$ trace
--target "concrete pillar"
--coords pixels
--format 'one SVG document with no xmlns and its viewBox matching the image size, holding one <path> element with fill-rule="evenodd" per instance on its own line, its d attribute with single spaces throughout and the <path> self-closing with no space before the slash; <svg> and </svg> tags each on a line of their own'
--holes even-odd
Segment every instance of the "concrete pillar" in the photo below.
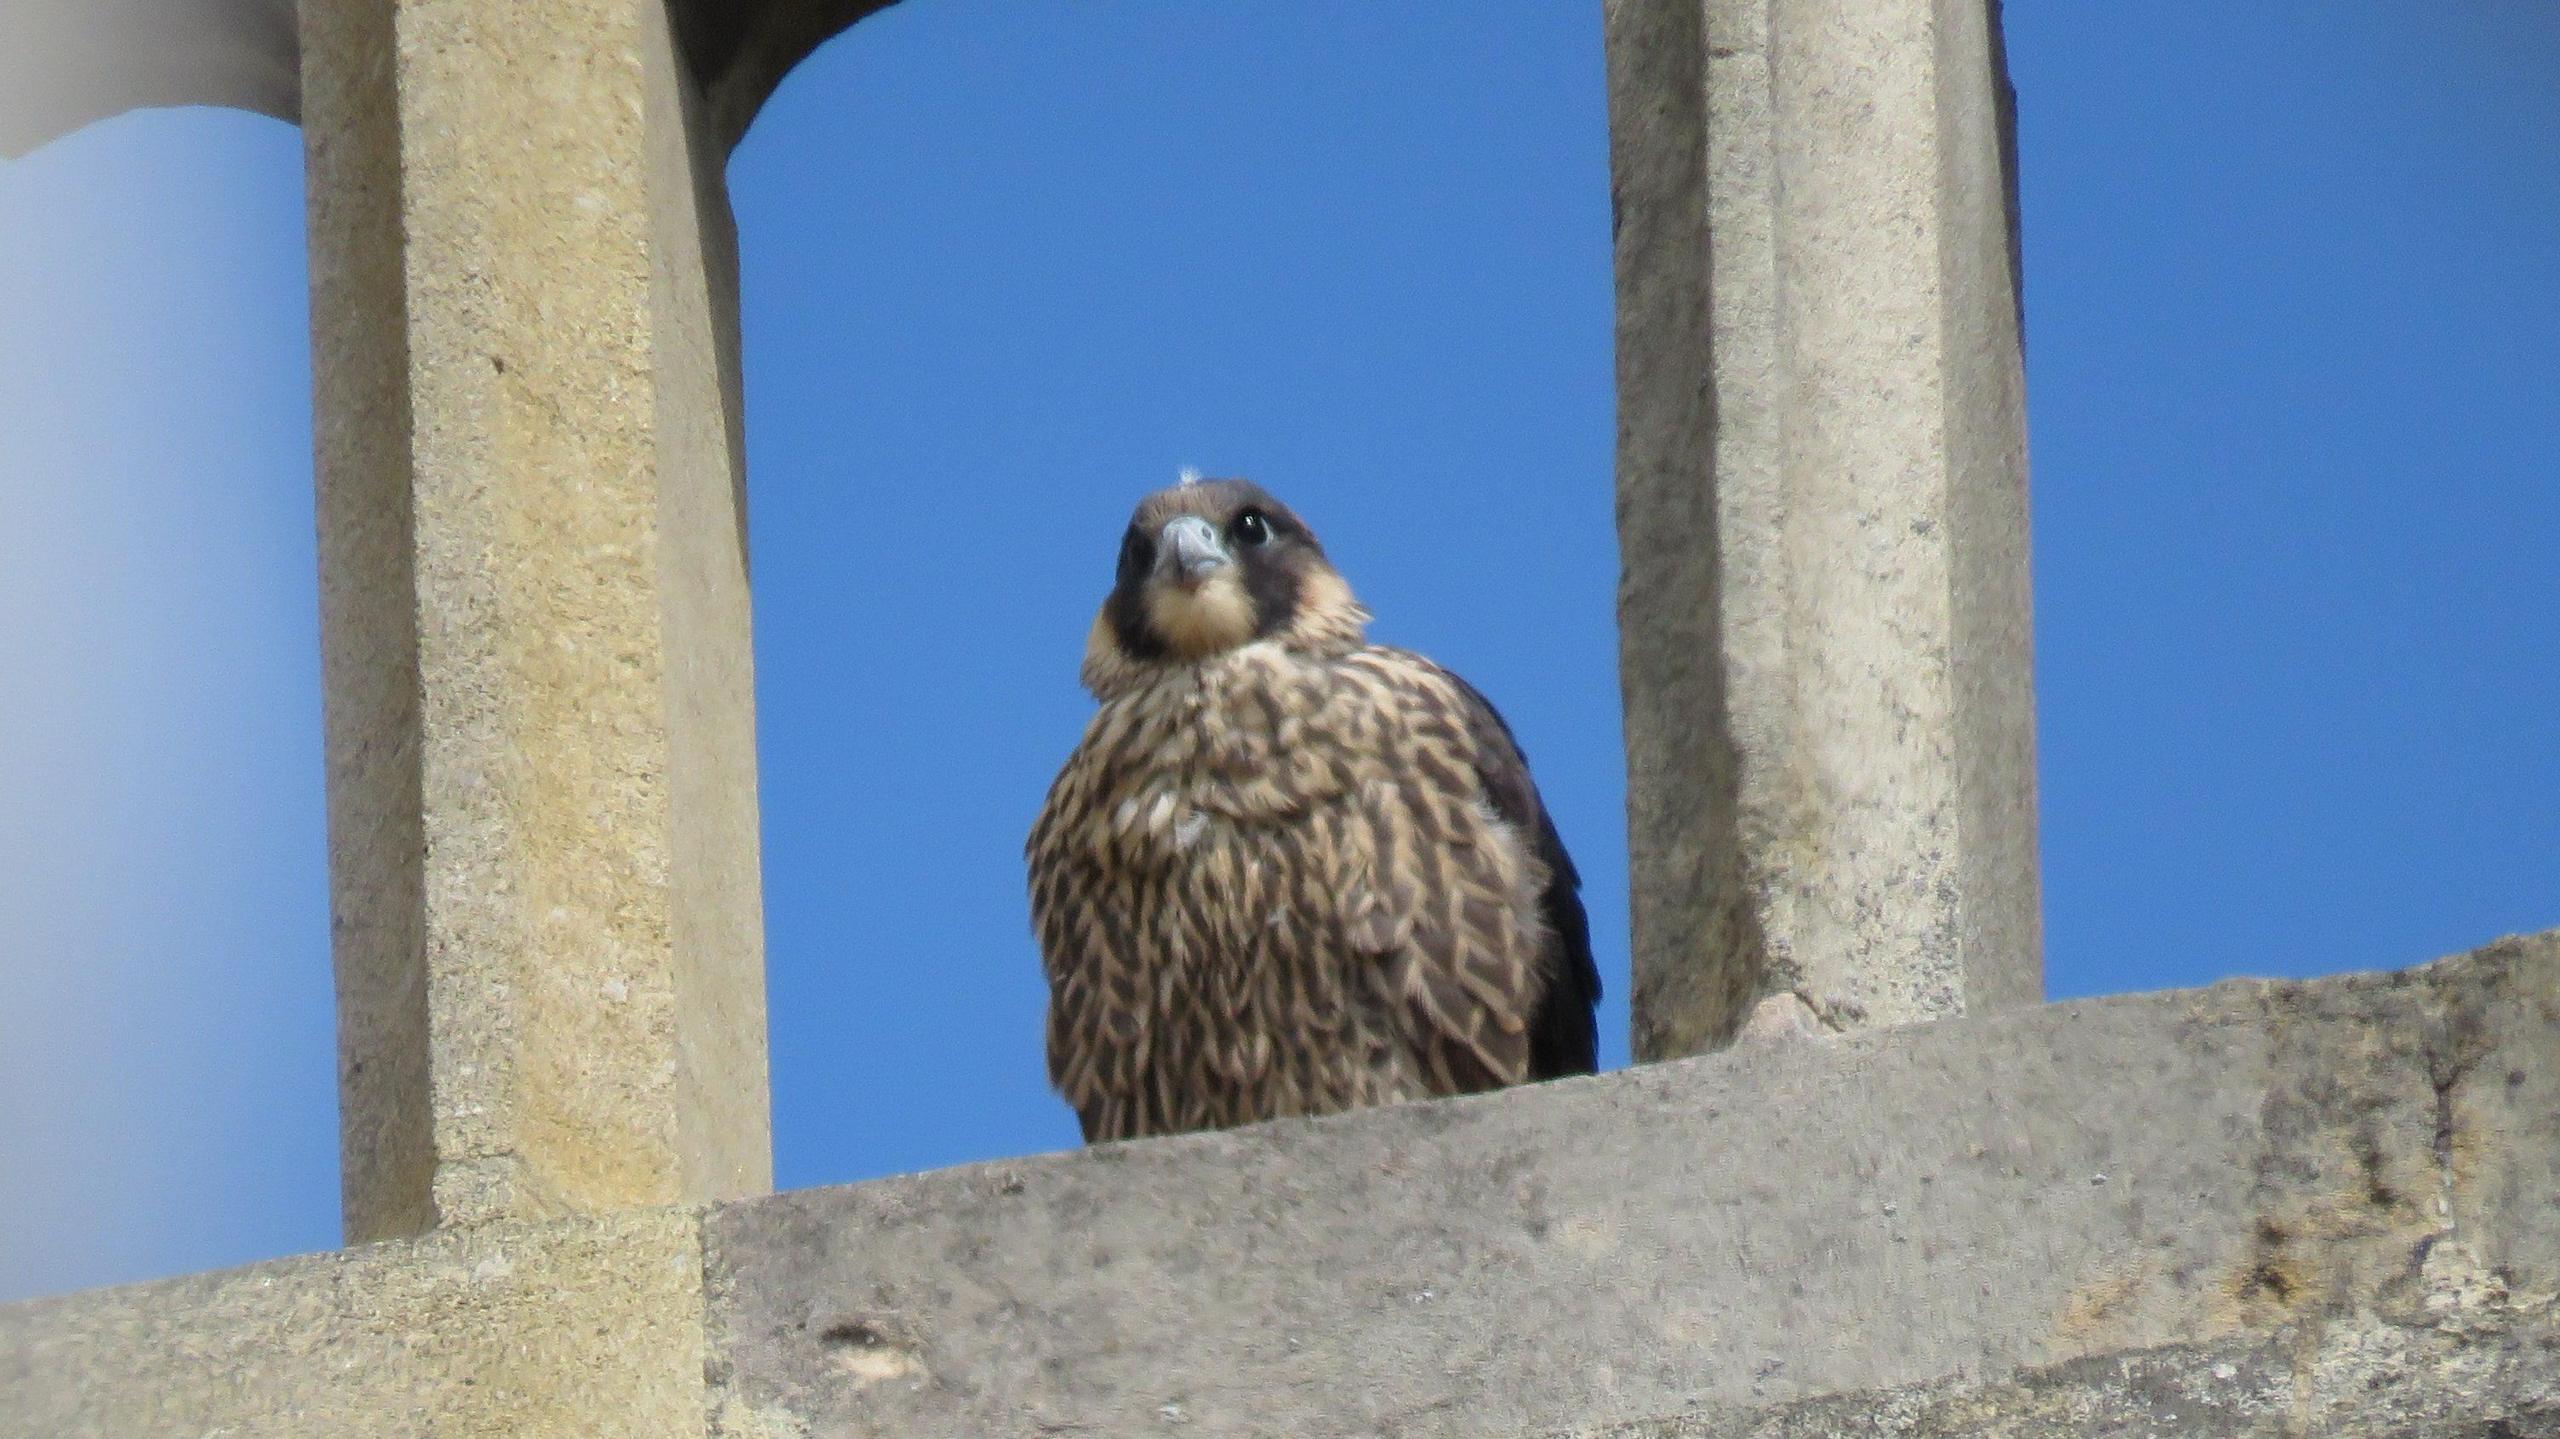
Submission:
<svg viewBox="0 0 2560 1439">
<path fill-rule="evenodd" d="M 1658 1059 L 1722 1044 L 1754 1010 L 1833 1028 L 1924 1019 L 2041 998 L 2023 408 L 2008 94 L 1994 5 L 1982 0 L 1614 0 L 1607 7 L 1618 270 L 1622 660 L 1630 766 L 1637 1054 Z"/>
<path fill-rule="evenodd" d="M 761 1192 L 770 1174 L 732 223 L 720 166 L 660 0 L 339 0 L 302 6 L 302 85 L 308 149 L 328 764 L 348 1239 L 358 1242 L 452 1225 Z"/>
</svg>

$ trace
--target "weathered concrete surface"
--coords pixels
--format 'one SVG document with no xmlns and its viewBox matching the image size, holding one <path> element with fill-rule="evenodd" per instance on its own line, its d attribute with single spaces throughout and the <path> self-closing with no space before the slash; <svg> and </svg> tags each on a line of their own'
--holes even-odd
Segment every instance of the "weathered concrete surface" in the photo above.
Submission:
<svg viewBox="0 0 2560 1439">
<path fill-rule="evenodd" d="M 1725 548 L 1713 457 L 1722 424 L 1714 367 L 1736 363 L 1716 326 L 1708 258 L 1749 239 L 1717 229 L 1715 251 L 1709 247 L 1707 56 L 1700 0 L 1610 0 L 1606 13 L 1616 287 L 1617 513 L 1622 573 L 1619 600 L 1628 790 L 1636 1048 L 1648 1058 L 1700 1051 L 1730 1035 L 1754 999 L 1774 987 L 1746 854 L 1738 792 L 1742 760 L 1728 687 Z"/>
<path fill-rule="evenodd" d="M 1720 1056 L 1472 1100 L 1143 1144 L 719 1206 L 706 1223 L 716 1407 L 736 1435 L 1221 1434 L 1525 1435 L 1972 1376 L 2291 1329 L 2341 1344 L 2476 1289 L 2519 1307 L 2548 1306 L 2560 1262 L 2560 933 L 2401 974 L 2114 999 L 1831 1039 L 1748 1045 Z"/>
<path fill-rule="evenodd" d="M 137 108 L 197 104 L 233 106 L 295 121 L 301 106 L 295 0 L 12 0 L 0 13 L 0 156 L 12 156 L 99 119 Z M 892 0 L 675 0 L 667 6 L 693 81 L 705 100 L 705 118 L 722 154 L 735 145 L 782 78 L 820 44 Z"/>
<path fill-rule="evenodd" d="M 1607 12 L 1617 245 L 1622 667 L 1629 746 L 1638 1054 L 1666 1058 L 1726 1042 L 1759 997 L 1791 991 L 1840 1029 L 2031 1002 L 2041 995 L 2023 418 L 2005 77 L 1986 0 L 1611 0 Z"/>
<path fill-rule="evenodd" d="M 2541 1439 L 2560 1434 L 2560 1321 L 2547 1294 L 2520 1304 L 2492 1283 L 2469 1291 L 2427 1289 L 2423 1306 L 2316 1325 L 2286 1326 L 2265 1337 L 2093 1356 L 1990 1382 L 1958 1380 L 1572 1433 L 1563 1439 L 2161 1439 Z"/>
<path fill-rule="evenodd" d="M 306 7 L 302 48 L 308 117 L 323 633 L 348 1232 L 359 1241 L 465 1224 L 762 1192 L 770 1181 L 749 626 L 739 432 L 734 235 L 718 165 L 657 0 L 373 0 Z"/>
<path fill-rule="evenodd" d="M 465 1230 L 239 1271 L 0 1309 L 0 1436 L 706 1434 L 728 1439 L 1053 1435 L 1698 1436 L 2156 1434 L 2538 1435 L 2560 1430 L 2560 932 L 2399 974 L 2124 998 L 1838 1038 L 1751 1043 L 1719 1056 L 1469 1100 L 1138 1144 L 727 1204 Z"/>
<path fill-rule="evenodd" d="M 705 1432 L 699 1237 L 692 1212 L 658 1211 L 530 1226 L 506 1225 L 0 1309 L 0 1434 L 12 1439 L 382 1439 L 615 1435 L 644 1439 L 696 1439 Z"/>
</svg>

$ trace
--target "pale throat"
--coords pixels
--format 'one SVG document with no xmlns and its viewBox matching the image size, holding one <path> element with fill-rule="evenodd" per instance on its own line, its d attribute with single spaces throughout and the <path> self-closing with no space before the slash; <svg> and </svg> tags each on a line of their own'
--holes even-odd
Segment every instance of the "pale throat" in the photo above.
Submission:
<svg viewBox="0 0 2560 1439">
<path fill-rule="evenodd" d="M 1231 570 L 1218 573 L 1192 589 L 1162 584 L 1149 587 L 1143 599 L 1149 627 L 1173 655 L 1185 660 L 1197 661 L 1241 645 L 1253 638 L 1257 623 L 1255 605 L 1236 574 Z"/>
</svg>

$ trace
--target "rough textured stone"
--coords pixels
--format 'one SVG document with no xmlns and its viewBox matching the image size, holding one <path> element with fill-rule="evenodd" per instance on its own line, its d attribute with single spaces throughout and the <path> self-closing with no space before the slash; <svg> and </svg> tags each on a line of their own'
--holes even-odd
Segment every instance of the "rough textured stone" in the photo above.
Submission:
<svg viewBox="0 0 2560 1439">
<path fill-rule="evenodd" d="M 2115 999 L 1743 1051 L 1478 1099 L 1148 1143 L 721 1206 L 705 1227 L 718 1410 L 776 1433 L 922 1435 L 1073 1433 L 1523 1435 L 1891 1387 L 2293 1330 L 2339 1346 L 2335 1376 L 2392 1343 L 2457 1344 L 2463 1329 L 2441 1310 L 2547 1309 L 2560 1268 L 2560 934 L 2405 973 Z"/>
<path fill-rule="evenodd" d="M 1961 1380 L 1576 1432 L 1560 1439 L 2049 1439 L 2299 1439 L 2541 1439 L 2560 1434 L 2560 1318 L 2549 1294 L 2521 1303 L 2502 1292 L 2428 1291 L 2421 1311 L 2281 1328 L 2267 1337 L 2092 1356 L 1990 1382 Z"/>
<path fill-rule="evenodd" d="M 1725 656 L 1727 575 L 1713 457 L 1722 425 L 1710 341 L 1716 310 L 1709 290 L 1707 58 L 1700 0 L 1610 0 L 1606 14 L 1616 278 L 1617 504 L 1622 573 L 1619 600 L 1628 790 L 1636 1048 L 1648 1058 L 1705 1048 L 1727 1036 L 1769 981 L 1758 907 L 1752 900 L 1737 787 L 1742 768 Z"/>
<path fill-rule="evenodd" d="M 770 1182 L 748 608 L 739 433 L 734 237 L 718 167 L 656 0 L 373 0 L 308 7 L 303 38 L 311 203 L 324 646 L 348 1233 L 361 1240 L 469 1223 L 761 1192 Z"/>
<path fill-rule="evenodd" d="M 2554 1432 L 2560 1362 L 2560 947 L 2559 932 L 2401 974 L 2125 998 L 1736 1052 L 1482 1098 L 1175 1139 L 691 1209 L 477 1228 L 238 1271 L 0 1309 L 0 1435 L 703 1434 L 739 1439 L 1116 1434 L 1787 1436 L 2322 1434 L 2529 1436 Z"/>
<path fill-rule="evenodd" d="M 1758 996 L 1792 990 L 1836 1028 L 1927 1018 L 2040 998 L 2024 446 L 2004 69 L 1984 0 L 1612 0 L 1608 12 L 1619 303 L 1621 622 L 1629 749 L 1638 1054 L 1662 1058 L 1724 1043 Z"/>
<path fill-rule="evenodd" d="M 641 1439 L 694 1439 L 705 1432 L 699 1237 L 690 1211 L 657 1211 L 529 1226 L 506 1225 L 0 1309 L 0 1435 L 48 1439 L 382 1439 L 613 1435 Z"/>
</svg>

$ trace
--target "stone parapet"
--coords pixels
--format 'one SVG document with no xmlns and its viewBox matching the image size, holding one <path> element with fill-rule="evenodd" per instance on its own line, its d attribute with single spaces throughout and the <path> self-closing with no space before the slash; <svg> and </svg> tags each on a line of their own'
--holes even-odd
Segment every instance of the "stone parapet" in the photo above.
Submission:
<svg viewBox="0 0 2560 1439">
<path fill-rule="evenodd" d="M 1962 1379 L 1568 1433 L 1555 1439 L 2109 1439 L 2531 1439 L 2560 1434 L 2560 1318 L 2547 1294 L 2521 1305 L 2505 1294 L 2435 1291 L 2417 1311 L 2283 1327 L 2271 1334 L 2087 1357 L 1987 1381 Z"/>
<path fill-rule="evenodd" d="M 536 1224 L 506 1224 L 0 1308 L 0 1437 L 29 1439 L 350 1439 L 354 1436 L 627 1436 L 631 1439 L 697 1439 L 705 1432 L 703 1295 L 697 1216 L 688 1210 L 658 1210 Z"/>
<path fill-rule="evenodd" d="M 2560 1291 L 2560 931 L 2399 973 L 2121 997 L 1837 1038 L 1748 1044 L 1725 1054 L 1479 1098 L 1097 1149 L 694 1208 L 481 1229 L 0 1310 L 0 1432 L 50 1435 L 648 1433 L 726 1435 L 1716 1435 L 2096 1433 L 2282 1433 L 2281 1416 L 2341 1416 L 2329 1432 L 2455 1433 L 2442 1415 L 2549 1417 L 2553 1296 Z"/>
</svg>

